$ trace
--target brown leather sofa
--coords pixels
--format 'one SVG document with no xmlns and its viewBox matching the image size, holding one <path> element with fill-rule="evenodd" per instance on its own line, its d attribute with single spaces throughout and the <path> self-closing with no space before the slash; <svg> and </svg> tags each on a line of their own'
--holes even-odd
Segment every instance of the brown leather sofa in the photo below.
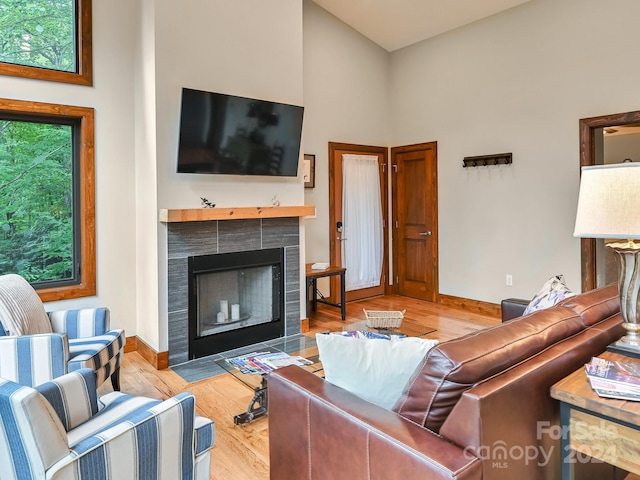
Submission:
<svg viewBox="0 0 640 480">
<path fill-rule="evenodd" d="M 560 479 L 562 457 L 559 433 L 559 404 L 549 396 L 550 386 L 580 367 L 623 335 L 617 288 L 614 285 L 566 299 L 559 305 L 440 344 L 431 350 L 414 374 L 392 411 L 380 408 L 298 367 L 285 367 L 269 374 L 269 407 L 270 472 L 272 480 L 307 479 L 515 479 Z M 596 469 L 605 465 L 588 464 L 589 478 L 605 478 Z"/>
<path fill-rule="evenodd" d="M 501 301 L 501 314 L 502 322 L 508 321 L 518 317 L 522 316 L 527 307 L 530 302 L 530 300 L 521 299 L 517 298 L 509 298 Z"/>
</svg>

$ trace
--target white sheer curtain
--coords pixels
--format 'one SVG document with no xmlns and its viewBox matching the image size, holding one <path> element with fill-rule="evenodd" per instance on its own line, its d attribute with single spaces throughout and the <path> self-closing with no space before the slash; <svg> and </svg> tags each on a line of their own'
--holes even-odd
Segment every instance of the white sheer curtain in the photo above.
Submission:
<svg viewBox="0 0 640 480">
<path fill-rule="evenodd" d="M 347 291 L 372 287 L 380 285 L 383 259 L 383 243 L 382 210 L 377 156 L 365 155 L 344 154 L 342 158 L 343 168 L 343 227 L 342 238 L 347 239 L 342 242 L 342 266 L 346 267 L 345 281 Z"/>
</svg>

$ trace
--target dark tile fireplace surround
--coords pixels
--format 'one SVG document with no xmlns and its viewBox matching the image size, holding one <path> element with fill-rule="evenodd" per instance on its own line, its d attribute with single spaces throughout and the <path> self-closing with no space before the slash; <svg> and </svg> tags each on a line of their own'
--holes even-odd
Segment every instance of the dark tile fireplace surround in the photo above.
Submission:
<svg viewBox="0 0 640 480">
<path fill-rule="evenodd" d="M 188 292 L 188 256 L 207 255 L 278 248 L 284 248 L 284 277 L 285 307 L 284 316 L 285 322 L 284 337 L 300 333 L 300 260 L 299 217 L 281 217 L 274 218 L 200 221 L 168 223 L 168 331 L 169 365 L 176 365 L 189 361 Z"/>
</svg>

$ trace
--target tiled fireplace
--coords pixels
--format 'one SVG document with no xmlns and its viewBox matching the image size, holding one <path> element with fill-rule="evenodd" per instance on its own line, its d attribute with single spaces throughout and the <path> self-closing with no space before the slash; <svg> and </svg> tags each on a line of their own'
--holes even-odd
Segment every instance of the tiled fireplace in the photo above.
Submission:
<svg viewBox="0 0 640 480">
<path fill-rule="evenodd" d="M 249 252 L 260 257 L 260 251 L 267 255 L 271 252 L 282 252 L 283 273 L 284 311 L 276 313 L 283 318 L 277 336 L 288 336 L 300 333 L 300 246 L 298 217 L 278 217 L 200 221 L 175 221 L 168 223 L 168 331 L 169 365 L 176 365 L 187 361 L 195 356 L 189 349 L 194 348 L 189 333 L 189 258 L 214 256 L 236 252 Z M 232 303 L 247 303 L 235 300 L 233 288 L 225 289 L 232 282 L 225 277 L 221 280 L 226 286 L 213 287 L 218 291 L 227 291 L 215 295 L 215 307 L 200 306 L 200 310 L 213 309 L 206 315 L 215 316 L 220 310 L 220 301 L 226 301 L 230 317 Z M 230 330 L 226 323 L 217 324 L 214 319 L 213 327 L 204 329 L 207 333 Z M 246 344 L 255 343 L 256 336 L 247 329 Z M 243 280 L 252 274 L 250 270 L 242 273 Z M 243 311 L 239 315 L 245 316 L 245 306 L 235 306 Z M 254 305 L 253 311 L 265 309 Z M 243 328 L 238 328 L 237 334 L 242 335 Z M 253 330 L 264 328 L 258 325 Z M 233 282 L 237 282 L 235 275 Z"/>
</svg>

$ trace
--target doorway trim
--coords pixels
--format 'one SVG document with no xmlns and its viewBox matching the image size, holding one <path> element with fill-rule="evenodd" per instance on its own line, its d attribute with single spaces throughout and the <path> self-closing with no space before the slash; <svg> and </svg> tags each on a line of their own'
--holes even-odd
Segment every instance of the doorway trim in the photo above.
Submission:
<svg viewBox="0 0 640 480">
<path fill-rule="evenodd" d="M 347 150 L 356 153 L 381 155 L 383 168 L 381 197 L 383 214 L 383 246 L 382 283 L 384 290 L 384 294 L 388 294 L 389 250 L 388 225 L 389 221 L 388 202 L 388 194 L 389 190 L 388 185 L 388 147 L 383 147 L 344 143 L 334 142 L 329 142 L 328 146 L 329 154 L 328 160 L 329 166 L 329 234 L 330 256 L 332 265 L 336 256 L 336 244 L 335 239 L 336 231 L 335 227 L 336 223 L 335 210 L 336 206 L 334 200 L 336 187 L 335 183 L 337 175 L 335 171 L 334 156 L 337 150 Z M 332 302 L 337 303 L 339 289 L 338 278 L 332 277 L 330 284 L 330 297 Z"/>
<path fill-rule="evenodd" d="M 614 126 L 619 126 L 640 123 L 640 111 L 632 111 L 628 112 L 580 119 L 579 124 L 580 148 L 580 167 L 595 165 L 595 151 L 596 131 L 605 127 Z M 581 238 L 581 253 L 582 291 L 585 292 L 596 288 L 597 284 L 596 243 L 596 239 Z"/>
</svg>

